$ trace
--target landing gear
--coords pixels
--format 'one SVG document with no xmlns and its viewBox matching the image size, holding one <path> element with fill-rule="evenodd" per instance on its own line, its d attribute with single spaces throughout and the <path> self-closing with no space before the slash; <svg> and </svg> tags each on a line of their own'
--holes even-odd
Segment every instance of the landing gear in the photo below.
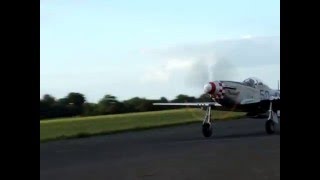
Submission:
<svg viewBox="0 0 320 180">
<path fill-rule="evenodd" d="M 212 125 L 210 121 L 211 119 L 211 106 L 208 106 L 206 110 L 206 114 L 204 119 L 203 122 L 202 128 L 202 132 L 204 136 L 205 137 L 209 137 L 211 136 L 213 132 L 212 129 Z"/>
<path fill-rule="evenodd" d="M 275 123 L 271 120 L 267 120 L 265 124 L 265 128 L 267 133 L 270 134 L 274 134 L 275 132 Z"/>
<path fill-rule="evenodd" d="M 270 102 L 269 115 L 268 119 L 265 124 L 265 129 L 268 134 L 274 134 L 275 132 L 276 123 L 277 125 L 279 122 L 278 115 L 277 111 L 272 108 L 272 101 Z"/>
<path fill-rule="evenodd" d="M 211 124 L 207 123 L 204 123 L 202 126 L 202 132 L 205 137 L 210 137 L 212 134 L 213 133 Z"/>
</svg>

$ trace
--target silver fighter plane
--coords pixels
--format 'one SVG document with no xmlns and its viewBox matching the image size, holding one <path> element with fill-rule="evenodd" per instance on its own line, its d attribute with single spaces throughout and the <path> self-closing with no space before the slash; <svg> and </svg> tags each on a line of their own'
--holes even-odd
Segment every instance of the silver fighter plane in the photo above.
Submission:
<svg viewBox="0 0 320 180">
<path fill-rule="evenodd" d="M 211 112 L 212 108 L 219 110 L 230 111 L 248 112 L 248 114 L 255 115 L 263 114 L 268 113 L 268 117 L 265 125 L 265 129 L 268 134 L 273 134 L 275 131 L 275 125 L 279 124 L 280 112 L 280 89 L 270 89 L 267 85 L 257 78 L 246 78 L 243 82 L 229 81 L 225 81 L 223 80 L 210 82 L 204 85 L 204 93 L 209 95 L 213 101 L 211 102 L 201 102 L 197 103 L 193 102 L 189 103 L 154 103 L 153 105 L 187 106 L 201 107 L 206 110 L 206 114 L 203 121 L 202 128 L 202 132 L 205 137 L 210 137 L 212 134 L 212 127 L 213 117 L 211 116 Z"/>
</svg>

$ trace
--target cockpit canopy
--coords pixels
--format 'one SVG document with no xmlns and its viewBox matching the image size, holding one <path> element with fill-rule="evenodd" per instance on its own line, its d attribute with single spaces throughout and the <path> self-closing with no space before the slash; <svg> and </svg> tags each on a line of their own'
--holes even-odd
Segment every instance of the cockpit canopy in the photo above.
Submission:
<svg viewBox="0 0 320 180">
<path fill-rule="evenodd" d="M 251 87 L 256 88 L 254 87 L 261 86 L 266 86 L 260 79 L 252 77 L 248 78 L 243 81 L 243 84 L 248 86 Z"/>
</svg>

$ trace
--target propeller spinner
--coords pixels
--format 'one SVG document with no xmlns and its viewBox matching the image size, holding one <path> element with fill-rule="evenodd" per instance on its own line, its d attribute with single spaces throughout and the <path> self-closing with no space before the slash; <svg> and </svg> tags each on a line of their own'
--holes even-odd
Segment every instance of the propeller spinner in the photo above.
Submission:
<svg viewBox="0 0 320 180">
<path fill-rule="evenodd" d="M 223 85 L 221 82 L 219 82 L 213 81 L 215 82 L 210 82 L 204 85 L 204 93 L 207 94 L 208 94 L 213 97 L 219 99 L 223 98 L 224 94 L 224 90 Z"/>
<path fill-rule="evenodd" d="M 209 94 L 214 94 L 216 89 L 216 87 L 215 83 L 211 82 L 204 85 L 204 93 Z"/>
</svg>

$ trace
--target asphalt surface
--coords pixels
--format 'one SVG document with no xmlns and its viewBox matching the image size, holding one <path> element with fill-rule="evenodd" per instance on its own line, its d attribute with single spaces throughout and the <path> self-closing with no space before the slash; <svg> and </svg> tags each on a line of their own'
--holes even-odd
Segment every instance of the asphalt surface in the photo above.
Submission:
<svg viewBox="0 0 320 180">
<path fill-rule="evenodd" d="M 216 122 L 214 129 L 214 135 L 210 138 L 203 138 L 201 130 L 201 123 L 181 126 L 126 133 L 52 142 L 45 143 L 40 145 L 40 179 L 45 180 L 57 179 L 62 180 L 107 180 L 114 179 L 116 180 L 127 179 L 133 180 L 138 179 L 182 179 L 186 180 L 203 179 L 214 179 L 221 180 L 242 179 L 246 180 L 257 179 L 261 180 L 268 179 L 280 179 L 280 128 L 279 126 L 275 135 L 267 135 L 264 129 L 265 119 L 242 119 L 222 122 Z"/>
</svg>

